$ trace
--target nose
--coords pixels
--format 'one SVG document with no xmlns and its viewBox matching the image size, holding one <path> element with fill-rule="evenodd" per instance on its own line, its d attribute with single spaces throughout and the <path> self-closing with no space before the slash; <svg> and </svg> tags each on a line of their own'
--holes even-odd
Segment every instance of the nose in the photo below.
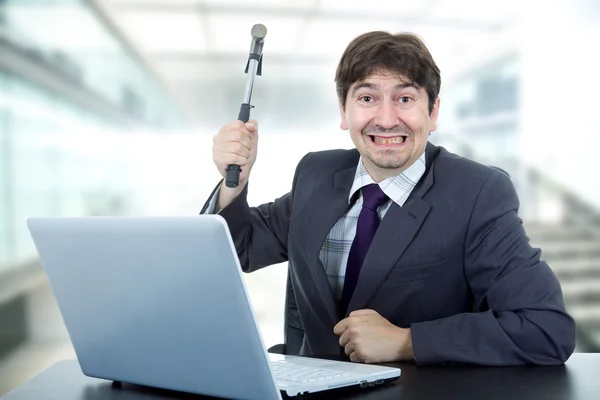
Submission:
<svg viewBox="0 0 600 400">
<path fill-rule="evenodd" d="M 398 125 L 399 123 L 398 111 L 392 102 L 388 101 L 384 101 L 378 108 L 375 117 L 374 123 L 379 126 L 386 129 L 390 129 Z"/>
</svg>

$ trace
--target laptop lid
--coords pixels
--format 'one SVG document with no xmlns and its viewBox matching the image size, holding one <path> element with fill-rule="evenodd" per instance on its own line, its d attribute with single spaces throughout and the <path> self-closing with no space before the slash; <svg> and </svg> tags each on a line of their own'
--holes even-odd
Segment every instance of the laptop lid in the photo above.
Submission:
<svg viewBox="0 0 600 400">
<path fill-rule="evenodd" d="M 269 400 L 282 398 L 270 370 L 268 358 L 244 283 L 238 259 L 225 221 L 219 215 L 202 215 L 191 217 L 95 217 L 29 218 L 27 224 L 56 299 L 83 373 L 88 376 L 194 393 L 228 398 Z"/>
</svg>

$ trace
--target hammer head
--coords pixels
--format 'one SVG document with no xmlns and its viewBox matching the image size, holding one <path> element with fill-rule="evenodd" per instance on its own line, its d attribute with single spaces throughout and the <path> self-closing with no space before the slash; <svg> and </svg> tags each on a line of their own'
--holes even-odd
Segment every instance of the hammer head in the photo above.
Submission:
<svg viewBox="0 0 600 400">
<path fill-rule="evenodd" d="M 258 41 L 262 41 L 265 37 L 267 33 L 267 28 L 262 24 L 256 24 L 252 27 L 251 31 L 251 35 L 254 40 Z"/>
</svg>

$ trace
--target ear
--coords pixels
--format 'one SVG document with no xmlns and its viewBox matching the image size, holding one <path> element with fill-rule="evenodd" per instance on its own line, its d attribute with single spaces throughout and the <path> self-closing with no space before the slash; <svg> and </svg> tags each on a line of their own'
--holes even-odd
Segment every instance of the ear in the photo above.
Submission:
<svg viewBox="0 0 600 400">
<path fill-rule="evenodd" d="M 348 128 L 348 127 L 345 110 L 344 111 L 344 107 L 340 102 L 339 107 L 341 120 L 340 124 L 340 128 L 343 130 L 347 130 Z"/>
<path fill-rule="evenodd" d="M 440 98 L 438 97 L 435 102 L 432 111 L 430 115 L 430 132 L 436 131 L 437 127 L 437 119 L 439 111 L 440 103 Z"/>
</svg>

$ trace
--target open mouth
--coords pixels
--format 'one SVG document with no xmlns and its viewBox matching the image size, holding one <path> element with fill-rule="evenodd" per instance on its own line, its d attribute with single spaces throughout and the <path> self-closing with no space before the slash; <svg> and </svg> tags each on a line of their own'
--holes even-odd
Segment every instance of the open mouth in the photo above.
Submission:
<svg viewBox="0 0 600 400">
<path fill-rule="evenodd" d="M 403 144 L 406 140 L 408 136 L 403 136 L 385 137 L 379 136 L 369 135 L 370 140 L 377 145 L 399 145 Z"/>
</svg>

